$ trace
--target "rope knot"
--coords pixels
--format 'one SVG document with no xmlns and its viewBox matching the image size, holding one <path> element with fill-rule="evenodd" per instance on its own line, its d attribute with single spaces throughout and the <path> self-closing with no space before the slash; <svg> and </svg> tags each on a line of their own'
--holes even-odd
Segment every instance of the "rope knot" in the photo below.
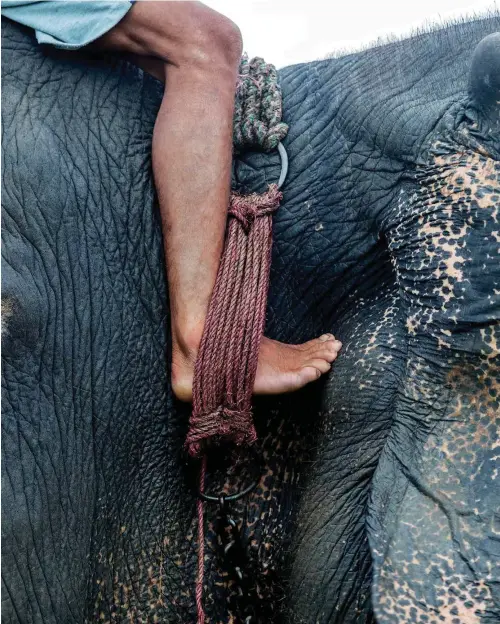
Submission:
<svg viewBox="0 0 500 624">
<path fill-rule="evenodd" d="M 193 414 L 191 418 L 190 427 L 186 441 L 186 446 L 190 455 L 194 457 L 199 457 L 202 452 L 202 442 L 212 438 L 219 442 L 222 440 L 229 440 L 237 445 L 248 444 L 252 444 L 256 439 L 256 432 L 253 423 L 252 410 L 238 410 L 222 405 L 210 413 Z"/>
<path fill-rule="evenodd" d="M 266 192 L 262 194 L 254 193 L 244 196 L 233 192 L 230 199 L 229 214 L 239 221 L 246 234 L 249 232 L 253 222 L 256 218 L 270 215 L 278 209 L 282 196 L 276 184 L 272 184 Z"/>
</svg>

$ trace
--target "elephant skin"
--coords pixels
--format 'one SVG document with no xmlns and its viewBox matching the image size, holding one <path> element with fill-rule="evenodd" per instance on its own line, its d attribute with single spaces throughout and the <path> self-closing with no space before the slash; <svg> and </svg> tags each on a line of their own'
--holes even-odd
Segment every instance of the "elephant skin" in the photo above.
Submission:
<svg viewBox="0 0 500 624">
<path fill-rule="evenodd" d="M 288 67 L 280 72 L 290 165 L 282 206 L 275 217 L 273 259 L 266 334 L 295 344 L 331 330 L 345 345 L 329 376 L 294 395 L 256 400 L 255 415 L 262 474 L 257 490 L 232 508 L 244 547 L 244 591 L 241 597 L 215 543 L 216 508 L 206 508 L 205 606 L 208 622 L 261 622 L 266 624 L 403 623 L 489 624 L 500 621 L 499 351 L 500 347 L 500 15 L 493 14 L 346 56 Z M 196 622 L 194 595 L 197 548 L 195 466 L 182 449 L 190 410 L 174 400 L 170 386 L 169 312 L 159 216 L 152 179 L 150 150 L 153 125 L 162 94 L 160 84 L 128 63 L 40 48 L 29 31 L 2 20 L 3 237 L 2 616 L 4 623 Z M 234 164 L 234 184 L 257 191 L 278 177 L 277 155 L 246 154 Z M 224 484 L 231 491 L 248 483 L 254 473 L 247 450 L 233 467 L 214 463 L 208 487 Z"/>
</svg>

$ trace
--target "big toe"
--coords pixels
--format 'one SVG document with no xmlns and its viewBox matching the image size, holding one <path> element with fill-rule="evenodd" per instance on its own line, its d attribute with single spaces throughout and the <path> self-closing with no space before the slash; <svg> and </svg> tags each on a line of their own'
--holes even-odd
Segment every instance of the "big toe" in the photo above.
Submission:
<svg viewBox="0 0 500 624">
<path fill-rule="evenodd" d="M 323 374 L 329 371 L 332 365 L 326 360 L 321 358 L 313 360 L 301 368 L 297 375 L 298 388 L 302 387 L 318 379 Z"/>
</svg>

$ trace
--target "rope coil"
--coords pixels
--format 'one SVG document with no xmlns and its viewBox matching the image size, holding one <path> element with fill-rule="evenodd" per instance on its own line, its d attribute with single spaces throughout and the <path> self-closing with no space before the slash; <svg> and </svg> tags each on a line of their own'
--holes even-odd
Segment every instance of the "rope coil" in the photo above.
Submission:
<svg viewBox="0 0 500 624">
<path fill-rule="evenodd" d="M 264 328 L 271 258 L 272 230 L 272 213 L 277 209 L 282 196 L 276 185 L 272 185 L 266 194 L 243 197 L 232 195 L 230 217 L 225 247 L 205 323 L 205 327 L 195 367 L 193 390 L 193 410 L 186 442 L 189 453 L 197 458 L 204 451 L 209 441 L 213 444 L 230 441 L 238 445 L 252 443 L 257 439 L 252 416 L 252 394 L 257 368 L 259 347 Z"/>
<path fill-rule="evenodd" d="M 278 144 L 286 137 L 288 130 L 288 125 L 282 122 L 282 95 L 278 80 L 277 70 L 274 65 L 265 63 L 264 59 L 257 57 L 250 60 L 246 54 L 241 58 L 235 102 L 235 107 L 233 121 L 233 143 L 237 152 L 258 148 L 268 152 L 277 148 Z"/>
</svg>

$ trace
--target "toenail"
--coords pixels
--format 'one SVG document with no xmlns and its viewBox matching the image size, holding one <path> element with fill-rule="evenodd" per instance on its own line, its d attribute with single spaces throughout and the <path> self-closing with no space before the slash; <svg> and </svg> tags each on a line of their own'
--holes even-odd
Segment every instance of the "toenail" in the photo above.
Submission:
<svg viewBox="0 0 500 624">
<path fill-rule="evenodd" d="M 320 342 L 321 341 L 326 341 L 330 340 L 334 338 L 332 334 L 324 334 L 319 337 Z"/>
<path fill-rule="evenodd" d="M 334 343 L 334 344 L 339 350 L 342 346 L 342 343 L 339 341 L 337 339 Z"/>
</svg>

